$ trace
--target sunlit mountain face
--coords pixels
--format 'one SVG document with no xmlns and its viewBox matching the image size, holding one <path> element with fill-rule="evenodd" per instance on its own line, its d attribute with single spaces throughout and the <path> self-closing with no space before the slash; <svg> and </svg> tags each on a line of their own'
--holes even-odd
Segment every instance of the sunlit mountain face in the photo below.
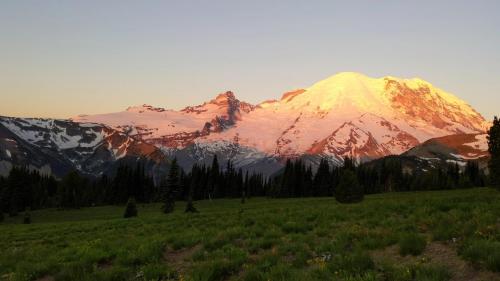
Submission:
<svg viewBox="0 0 500 281">
<path fill-rule="evenodd" d="M 359 73 L 344 72 L 318 82 L 308 88 L 294 90 L 284 94 L 280 100 L 270 100 L 254 105 L 241 101 L 231 92 L 222 93 L 212 100 L 196 106 L 190 106 L 178 111 L 145 105 L 131 107 L 121 112 L 96 115 L 80 115 L 69 121 L 59 120 L 63 125 L 52 127 L 42 126 L 37 119 L 16 119 L 2 118 L 0 122 L 5 130 L 28 145 L 43 146 L 51 145 L 55 154 L 86 147 L 89 151 L 66 160 L 77 168 L 86 167 L 97 149 L 93 150 L 88 147 L 99 147 L 108 149 L 109 157 L 102 161 L 115 161 L 129 155 L 136 157 L 152 158 L 156 161 L 176 157 L 187 170 L 196 162 L 209 162 L 216 153 L 223 161 L 232 160 L 236 167 L 270 173 L 280 168 L 285 159 L 305 157 L 315 163 L 321 158 L 327 158 L 331 163 L 341 164 L 345 156 L 354 157 L 359 163 L 390 155 L 399 155 L 432 139 L 448 136 L 466 139 L 464 135 L 474 136 L 469 145 L 479 151 L 475 154 L 484 157 L 486 139 L 482 136 L 490 125 L 480 114 L 464 101 L 444 91 L 421 79 L 404 79 L 393 77 L 371 78 Z M 93 130 L 96 138 L 85 137 L 89 130 Z M 12 161 L 12 151 L 10 157 L 5 153 L 2 161 Z M 80 142 L 84 139 L 90 139 L 84 145 Z M 112 138 L 120 140 L 113 145 Z M 464 159 L 475 157 L 462 155 Z M 457 142 L 447 141 L 450 145 Z M 460 142 L 467 147 L 467 142 Z"/>
</svg>

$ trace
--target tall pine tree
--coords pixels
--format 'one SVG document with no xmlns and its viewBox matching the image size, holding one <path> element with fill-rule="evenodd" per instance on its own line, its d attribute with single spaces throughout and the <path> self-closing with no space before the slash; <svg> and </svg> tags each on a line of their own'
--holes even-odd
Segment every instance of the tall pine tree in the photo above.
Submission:
<svg viewBox="0 0 500 281">
<path fill-rule="evenodd" d="M 82 193 L 82 189 L 84 189 L 84 182 L 82 178 L 77 171 L 71 171 L 65 176 L 60 184 L 59 193 L 59 206 L 62 208 L 81 208 Z"/>
<path fill-rule="evenodd" d="M 335 197 L 338 202 L 343 203 L 354 203 L 359 202 L 363 200 L 364 194 L 363 187 L 359 183 L 356 175 L 351 169 L 346 169 L 342 172 L 339 184 L 335 192 Z"/>
<path fill-rule="evenodd" d="M 327 196 L 331 194 L 332 185 L 331 180 L 330 169 L 328 161 L 326 159 L 322 159 L 320 162 L 318 169 L 314 177 L 313 184 L 313 190 L 312 195 L 315 196 Z"/>
<path fill-rule="evenodd" d="M 218 161 L 217 155 L 215 153 L 208 177 L 208 196 L 210 200 L 214 197 L 214 195 L 218 188 L 220 167 Z"/>
<path fill-rule="evenodd" d="M 195 182 L 192 178 L 189 186 L 187 202 L 185 212 L 188 213 L 194 213 L 198 212 L 193 203 L 193 195 L 195 187 Z"/>
<path fill-rule="evenodd" d="M 494 187 L 500 190 L 500 121 L 495 115 L 493 125 L 490 129 L 488 133 L 488 138 L 489 152 L 491 157 L 489 163 L 489 168 L 491 183 L 492 187 Z"/>
<path fill-rule="evenodd" d="M 180 183 L 179 168 L 178 164 L 176 159 L 174 159 L 171 164 L 168 176 L 165 184 L 167 185 L 163 189 L 162 200 L 163 204 L 162 211 L 165 213 L 169 213 L 173 212 L 175 204 L 176 195 L 179 190 Z"/>
</svg>

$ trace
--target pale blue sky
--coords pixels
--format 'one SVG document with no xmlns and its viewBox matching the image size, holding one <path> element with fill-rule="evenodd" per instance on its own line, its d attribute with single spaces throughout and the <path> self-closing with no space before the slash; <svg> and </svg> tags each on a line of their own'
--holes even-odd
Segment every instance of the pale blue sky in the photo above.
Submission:
<svg viewBox="0 0 500 281">
<path fill-rule="evenodd" d="M 119 111 L 129 106 L 145 103 L 174 109 L 203 102 L 226 90 L 233 90 L 240 99 L 254 103 L 267 99 L 280 97 L 283 92 L 296 88 L 306 87 L 337 72 L 354 71 L 374 77 L 389 75 L 408 78 L 420 77 L 466 100 L 487 118 L 500 113 L 500 1 L 207 1 L 68 1 L 40 1 L 2 0 L 0 4 L 0 115 L 59 117 L 68 117 L 83 113 L 98 113 Z"/>
</svg>

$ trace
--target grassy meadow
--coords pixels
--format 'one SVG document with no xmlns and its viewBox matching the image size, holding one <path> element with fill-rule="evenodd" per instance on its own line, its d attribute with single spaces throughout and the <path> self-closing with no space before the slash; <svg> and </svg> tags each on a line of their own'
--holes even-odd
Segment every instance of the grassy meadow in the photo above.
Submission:
<svg viewBox="0 0 500 281">
<path fill-rule="evenodd" d="M 233 280 L 257 281 L 262 280 L 331 280 L 360 281 L 385 280 L 389 281 L 500 280 L 500 191 L 482 188 L 463 190 L 381 194 L 367 196 L 361 204 L 341 205 L 332 198 L 280 199 L 252 198 L 242 205 L 239 200 L 219 200 L 194 202 L 199 214 L 184 214 L 184 202 L 178 202 L 174 214 L 163 215 L 158 204 L 138 205 L 139 218 L 123 219 L 124 206 L 111 206 L 62 211 L 53 209 L 31 212 L 32 224 L 22 224 L 23 215 L 7 219 L 0 225 L 0 280 L 188 280 L 192 281 Z"/>
</svg>

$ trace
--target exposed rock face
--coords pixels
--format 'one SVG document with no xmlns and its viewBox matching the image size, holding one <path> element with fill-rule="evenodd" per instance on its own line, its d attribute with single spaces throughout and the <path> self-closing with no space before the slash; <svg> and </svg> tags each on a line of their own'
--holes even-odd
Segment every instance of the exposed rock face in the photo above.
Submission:
<svg viewBox="0 0 500 281">
<path fill-rule="evenodd" d="M 423 122 L 440 129 L 451 128 L 456 124 L 461 124 L 468 129 L 475 130 L 479 128 L 484 129 L 485 120 L 481 115 L 464 102 L 456 98 L 446 94 L 440 93 L 432 89 L 432 85 L 428 84 L 427 82 L 421 81 L 417 87 L 411 87 L 404 83 L 394 80 L 386 79 L 386 90 L 390 93 L 393 108 L 404 114 L 405 117 L 415 122 Z M 460 128 L 456 128 L 454 133 L 464 133 Z"/>
<path fill-rule="evenodd" d="M 377 142 L 370 132 L 367 132 L 356 126 L 351 122 L 345 123 L 339 128 L 328 138 L 313 146 L 309 152 L 312 154 L 322 154 L 330 155 L 339 159 L 339 160 L 345 157 L 357 156 L 361 160 L 378 158 L 391 154 L 389 150 L 386 149 L 379 144 Z"/>
</svg>

